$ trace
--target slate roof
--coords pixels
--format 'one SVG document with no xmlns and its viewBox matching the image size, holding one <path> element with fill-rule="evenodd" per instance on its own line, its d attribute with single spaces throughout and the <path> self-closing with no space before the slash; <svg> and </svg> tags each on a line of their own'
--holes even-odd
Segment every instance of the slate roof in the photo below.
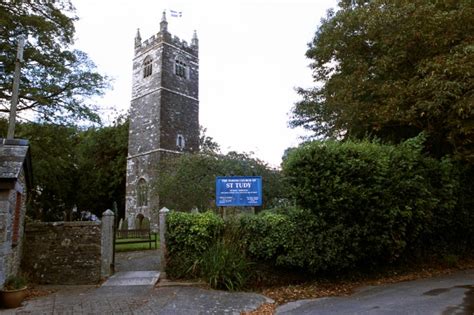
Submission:
<svg viewBox="0 0 474 315">
<path fill-rule="evenodd" d="M 17 139 L 6 139 L 0 138 L 0 180 L 13 180 L 18 178 L 20 174 L 22 167 L 25 167 L 25 174 L 28 185 L 31 183 L 31 163 L 29 149 L 29 144 L 27 140 Z"/>
</svg>

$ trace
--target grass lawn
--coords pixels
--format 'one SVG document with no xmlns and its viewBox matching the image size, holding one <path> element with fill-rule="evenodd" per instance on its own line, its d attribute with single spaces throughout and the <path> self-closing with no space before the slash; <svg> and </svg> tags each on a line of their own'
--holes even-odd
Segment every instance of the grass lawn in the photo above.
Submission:
<svg viewBox="0 0 474 315">
<path fill-rule="evenodd" d="M 116 252 L 132 251 L 143 250 L 149 250 L 150 243 L 136 243 L 134 244 L 116 244 L 115 247 Z M 152 240 L 156 240 L 157 248 L 159 248 L 159 236 L 156 234 L 152 234 Z M 155 249 L 154 244 L 153 242 L 151 245 L 151 249 L 153 250 Z M 126 239 L 129 240 L 134 240 L 132 239 Z"/>
</svg>

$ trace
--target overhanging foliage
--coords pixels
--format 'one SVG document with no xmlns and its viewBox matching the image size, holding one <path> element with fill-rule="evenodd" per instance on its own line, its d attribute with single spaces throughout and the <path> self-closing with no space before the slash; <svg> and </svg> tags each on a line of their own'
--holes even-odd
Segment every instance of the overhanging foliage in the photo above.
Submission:
<svg viewBox="0 0 474 315">
<path fill-rule="evenodd" d="M 312 60 L 313 78 L 318 86 L 308 89 L 298 89 L 303 99 L 294 106 L 290 125 L 301 126 L 314 132 L 314 136 L 333 137 L 353 137 L 362 138 L 371 134 L 385 140 L 397 143 L 425 131 L 428 138 L 426 145 L 430 152 L 436 156 L 454 153 L 463 159 L 474 161 L 474 62 L 474 50 L 474 8 L 470 0 L 449 1 L 417 0 L 368 0 L 344 0 L 339 2 L 340 10 L 330 11 L 319 27 L 305 55 Z"/>
</svg>

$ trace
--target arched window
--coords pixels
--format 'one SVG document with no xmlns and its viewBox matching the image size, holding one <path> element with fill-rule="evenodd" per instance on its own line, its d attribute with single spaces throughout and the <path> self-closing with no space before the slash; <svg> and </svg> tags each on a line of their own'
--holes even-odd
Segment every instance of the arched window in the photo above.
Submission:
<svg viewBox="0 0 474 315">
<path fill-rule="evenodd" d="M 145 78 L 151 75 L 152 73 L 152 58 L 149 56 L 147 56 L 144 61 L 143 66 L 143 78 Z"/>
<path fill-rule="evenodd" d="M 176 145 L 179 150 L 183 150 L 185 146 L 185 139 L 183 135 L 179 134 L 178 133 L 176 140 Z"/>
<path fill-rule="evenodd" d="M 189 78 L 188 67 L 184 61 L 180 58 L 177 58 L 175 61 L 175 73 L 176 75 L 186 79 Z"/>
<path fill-rule="evenodd" d="M 141 178 L 138 182 L 137 187 L 137 206 L 140 207 L 147 206 L 148 204 L 148 188 L 147 183 L 145 179 Z"/>
</svg>

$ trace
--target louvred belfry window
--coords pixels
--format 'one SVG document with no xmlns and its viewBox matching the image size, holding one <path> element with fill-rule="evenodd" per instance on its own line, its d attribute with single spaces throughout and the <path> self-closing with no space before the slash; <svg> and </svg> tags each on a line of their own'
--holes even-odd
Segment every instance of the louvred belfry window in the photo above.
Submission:
<svg viewBox="0 0 474 315">
<path fill-rule="evenodd" d="M 143 66 L 143 77 L 145 78 L 149 76 L 151 76 L 152 72 L 152 58 L 149 56 L 147 56 L 144 61 Z"/>
<path fill-rule="evenodd" d="M 176 59 L 175 62 L 175 74 L 180 77 L 188 79 L 188 68 L 186 64 L 186 63 L 179 59 Z"/>
</svg>

